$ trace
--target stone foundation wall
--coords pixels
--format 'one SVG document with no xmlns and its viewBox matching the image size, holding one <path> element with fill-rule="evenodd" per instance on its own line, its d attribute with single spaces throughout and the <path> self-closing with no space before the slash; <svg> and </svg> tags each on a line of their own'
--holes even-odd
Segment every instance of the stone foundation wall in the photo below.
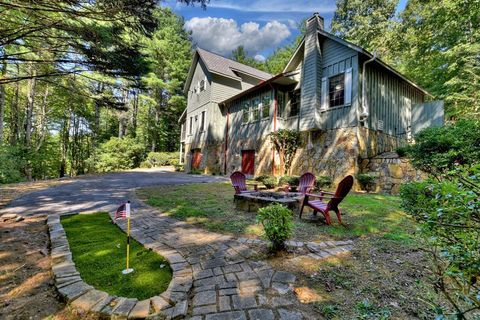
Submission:
<svg viewBox="0 0 480 320">
<path fill-rule="evenodd" d="M 273 147 L 268 136 L 258 139 L 234 140 L 229 143 L 227 157 L 227 175 L 235 171 L 241 171 L 242 161 L 242 150 L 255 150 L 255 162 L 254 166 L 255 176 L 272 174 Z"/>
<path fill-rule="evenodd" d="M 406 138 L 402 137 L 397 137 L 386 134 L 375 130 L 371 130 L 363 127 L 358 127 L 359 156 L 362 158 L 371 158 L 386 152 L 393 152 L 399 147 L 407 144 Z"/>
<path fill-rule="evenodd" d="M 376 183 L 376 192 L 380 192 L 392 194 L 398 194 L 401 184 L 414 181 L 419 181 L 427 177 L 422 171 L 414 169 L 407 158 L 400 158 L 396 152 L 388 152 L 379 155 L 372 158 L 360 160 L 360 170 L 364 173 L 371 173 L 377 176 Z"/>
<path fill-rule="evenodd" d="M 341 128 L 336 130 L 305 132 L 302 133 L 302 146 L 298 149 L 295 157 L 293 161 L 290 174 L 296 175 L 300 175 L 308 171 L 318 175 L 323 175 L 332 177 L 335 184 L 348 174 L 355 175 L 357 171 L 358 145 L 357 133 L 356 128 Z"/>
<path fill-rule="evenodd" d="M 192 150 L 196 149 L 200 149 L 202 156 L 199 169 L 206 174 L 219 174 L 223 172 L 224 154 L 224 146 L 223 142 L 215 141 L 216 142 L 205 143 L 193 145 L 194 144 L 185 144 L 185 172 L 191 172 Z"/>
</svg>

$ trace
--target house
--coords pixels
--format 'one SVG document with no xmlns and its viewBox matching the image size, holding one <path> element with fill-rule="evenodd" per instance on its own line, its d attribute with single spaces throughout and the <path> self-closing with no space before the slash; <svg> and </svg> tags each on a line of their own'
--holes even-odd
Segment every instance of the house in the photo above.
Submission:
<svg viewBox="0 0 480 320">
<path fill-rule="evenodd" d="M 197 168 L 206 172 L 229 174 L 237 169 L 249 175 L 280 174 L 282 163 L 269 138 L 270 133 L 283 128 L 296 129 L 301 132 L 302 142 L 294 158 L 290 174 L 300 174 L 307 171 L 340 179 L 347 174 L 353 174 L 367 170 L 368 160 L 394 150 L 399 146 L 411 142 L 414 134 L 424 127 L 443 125 L 443 101 L 434 101 L 429 93 L 367 51 L 325 31 L 323 18 L 315 13 L 307 22 L 305 35 L 282 73 L 274 76 L 219 56 L 201 49 L 197 49 L 185 88 L 188 98 L 188 106 L 180 120 L 182 127 L 182 157 L 187 172 Z"/>
</svg>

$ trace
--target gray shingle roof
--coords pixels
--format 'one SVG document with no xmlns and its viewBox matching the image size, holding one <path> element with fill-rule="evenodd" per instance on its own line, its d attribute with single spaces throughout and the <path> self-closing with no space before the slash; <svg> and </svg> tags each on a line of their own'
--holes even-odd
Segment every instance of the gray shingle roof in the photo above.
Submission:
<svg viewBox="0 0 480 320">
<path fill-rule="evenodd" d="M 272 77 L 272 75 L 268 73 L 254 68 L 216 54 L 197 47 L 197 51 L 209 70 L 209 71 L 227 76 L 227 77 L 238 78 L 234 71 L 236 71 L 250 75 L 254 77 L 262 80 L 266 80 Z"/>
</svg>

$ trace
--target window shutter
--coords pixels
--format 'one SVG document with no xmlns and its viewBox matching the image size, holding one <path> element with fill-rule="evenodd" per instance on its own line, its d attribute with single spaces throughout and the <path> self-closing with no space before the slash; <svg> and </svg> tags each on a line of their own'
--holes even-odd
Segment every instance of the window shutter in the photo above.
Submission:
<svg viewBox="0 0 480 320">
<path fill-rule="evenodd" d="M 323 77 L 322 79 L 321 92 L 321 109 L 323 110 L 327 110 L 328 108 L 328 79 L 327 77 Z"/>
<path fill-rule="evenodd" d="M 344 83 L 344 104 L 347 105 L 351 105 L 352 99 L 352 68 L 348 68 L 345 72 Z"/>
</svg>

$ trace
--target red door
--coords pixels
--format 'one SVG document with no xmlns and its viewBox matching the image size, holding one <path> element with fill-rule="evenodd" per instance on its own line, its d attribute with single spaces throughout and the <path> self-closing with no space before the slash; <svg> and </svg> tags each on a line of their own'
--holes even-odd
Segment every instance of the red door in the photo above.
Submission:
<svg viewBox="0 0 480 320">
<path fill-rule="evenodd" d="M 197 169 L 201 166 L 200 165 L 202 158 L 201 150 L 199 149 L 195 149 L 193 150 L 192 151 L 192 161 L 191 165 L 192 169 Z"/>
<path fill-rule="evenodd" d="M 249 175 L 254 175 L 255 152 L 254 150 L 242 150 L 242 173 Z"/>
</svg>

